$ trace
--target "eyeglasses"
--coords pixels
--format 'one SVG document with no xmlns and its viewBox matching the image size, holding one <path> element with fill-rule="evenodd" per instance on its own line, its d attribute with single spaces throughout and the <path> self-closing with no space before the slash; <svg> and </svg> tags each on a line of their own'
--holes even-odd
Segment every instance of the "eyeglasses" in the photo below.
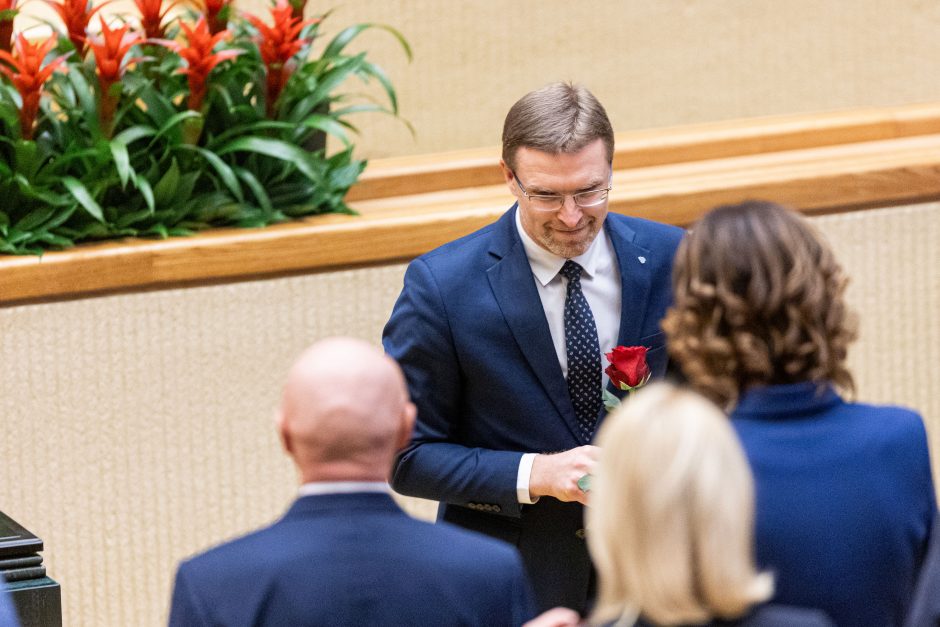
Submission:
<svg viewBox="0 0 940 627">
<path fill-rule="evenodd" d="M 564 199 L 569 195 L 563 194 L 529 194 L 515 173 L 511 172 L 519 188 L 527 199 L 531 208 L 535 210 L 548 212 L 560 210 L 564 204 Z M 600 205 L 607 200 L 609 192 L 612 188 L 612 172 L 607 187 L 575 193 L 570 195 L 579 208 L 588 208 Z"/>
</svg>

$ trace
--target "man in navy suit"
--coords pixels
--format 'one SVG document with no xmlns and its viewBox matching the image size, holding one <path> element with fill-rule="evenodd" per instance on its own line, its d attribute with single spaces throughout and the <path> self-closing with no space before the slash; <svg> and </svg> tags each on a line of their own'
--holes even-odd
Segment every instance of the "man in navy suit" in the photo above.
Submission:
<svg viewBox="0 0 940 627">
<path fill-rule="evenodd" d="M 670 301 L 670 277 L 673 255 L 683 233 L 681 229 L 621 215 L 608 215 L 607 200 L 612 183 L 613 131 L 603 106 L 585 88 L 559 82 L 527 94 L 511 108 L 504 125 L 501 167 L 506 183 L 518 202 L 495 223 L 415 259 L 406 270 L 403 289 L 383 334 L 386 351 L 402 365 L 419 416 L 414 437 L 397 461 L 391 485 L 402 493 L 441 501 L 440 518 L 514 544 L 523 556 L 541 610 L 560 605 L 584 611 L 593 595 L 594 577 L 584 540 L 583 507 L 588 497 L 578 484 L 593 468 L 599 451 L 590 442 L 604 413 L 600 393 L 608 383 L 601 355 L 620 345 L 646 346 L 653 376 L 662 376 L 668 359 L 659 323 Z"/>
<path fill-rule="evenodd" d="M 284 446 L 297 466 L 301 480 L 300 496 L 282 519 L 269 527 L 223 545 L 182 563 L 177 573 L 169 621 L 173 626 L 452 625 L 519 625 L 534 613 L 530 593 L 519 556 L 511 546 L 446 525 L 436 525 L 410 518 L 392 501 L 386 481 L 396 451 L 410 439 L 415 414 L 400 369 L 377 348 L 357 340 L 334 339 L 318 343 L 305 352 L 289 373 L 277 424 Z"/>
</svg>

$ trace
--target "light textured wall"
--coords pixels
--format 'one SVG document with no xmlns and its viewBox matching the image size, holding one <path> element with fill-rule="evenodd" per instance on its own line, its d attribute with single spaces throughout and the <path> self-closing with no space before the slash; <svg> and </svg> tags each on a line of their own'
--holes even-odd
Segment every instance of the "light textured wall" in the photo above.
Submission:
<svg viewBox="0 0 940 627">
<path fill-rule="evenodd" d="M 271 419 L 288 365 L 305 346 L 323 336 L 347 333 L 376 343 L 400 287 L 404 266 L 398 265 L 208 287 L 150 292 L 0 309 L 0 417 L 0 508 L 45 539 L 48 572 L 62 584 L 66 626 L 158 625 L 164 621 L 176 562 L 185 556 L 277 518 L 293 497 L 295 477 L 277 442 Z M 940 358 L 940 202 L 926 205 L 842 214 L 815 219 L 853 278 L 849 299 L 862 313 L 862 337 L 850 355 L 862 400 L 905 404 L 920 409 L 927 419 L 936 460 L 940 450 L 940 386 L 935 367 Z M 410 509 L 427 516 L 432 510 L 427 502 L 409 502 Z"/>
<path fill-rule="evenodd" d="M 402 31 L 414 48 L 414 61 L 409 65 L 391 37 L 380 31 L 366 32 L 351 49 L 369 49 L 371 59 L 386 69 L 399 92 L 402 112 L 415 128 L 414 138 L 401 122 L 374 114 L 357 118 L 364 135 L 358 142 L 362 154 L 371 158 L 498 145 L 503 118 L 510 105 L 526 92 L 554 80 L 572 80 L 589 86 L 605 104 L 617 131 L 755 116 L 940 100 L 940 3 L 928 0 L 586 0 L 352 0 L 342 2 L 308 0 L 308 16 L 335 9 L 323 26 L 324 42 L 348 25 L 360 22 L 386 23 Z M 269 0 L 238 0 L 237 7 L 264 15 Z M 42 2 L 26 3 L 22 11 L 57 19 Z M 121 0 L 105 11 L 136 15 L 129 0 Z"/>
<path fill-rule="evenodd" d="M 572 80 L 587 85 L 605 103 L 616 131 L 746 117 L 859 107 L 903 104 L 940 99 L 940 3 L 921 0 L 639 0 L 451 0 L 359 0 L 344 3 L 308 4 L 308 14 L 336 6 L 323 28 L 327 35 L 350 23 L 364 21 L 388 23 L 402 31 L 414 47 L 415 61 L 408 65 L 387 36 L 380 32 L 366 34 L 362 41 L 376 61 L 386 68 L 400 92 L 402 113 L 415 127 L 416 137 L 391 119 L 362 119 L 361 149 L 369 157 L 433 152 L 498 144 L 505 112 L 524 93 L 554 80 Z M 245 0 L 243 6 L 263 6 L 263 0 Z"/>
</svg>

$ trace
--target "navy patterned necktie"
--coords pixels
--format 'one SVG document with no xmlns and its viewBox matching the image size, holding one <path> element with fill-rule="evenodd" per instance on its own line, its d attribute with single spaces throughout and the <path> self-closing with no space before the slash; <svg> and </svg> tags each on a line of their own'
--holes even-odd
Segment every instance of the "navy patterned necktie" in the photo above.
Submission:
<svg viewBox="0 0 940 627">
<path fill-rule="evenodd" d="M 565 342 L 568 368 L 567 381 L 569 393 L 575 412 L 581 437 L 586 443 L 592 437 L 596 424 L 597 417 L 602 403 L 601 388 L 602 375 L 599 343 L 595 321 L 589 305 L 582 291 L 580 279 L 583 267 L 573 261 L 567 260 L 559 273 L 568 280 L 564 312 Z"/>
</svg>

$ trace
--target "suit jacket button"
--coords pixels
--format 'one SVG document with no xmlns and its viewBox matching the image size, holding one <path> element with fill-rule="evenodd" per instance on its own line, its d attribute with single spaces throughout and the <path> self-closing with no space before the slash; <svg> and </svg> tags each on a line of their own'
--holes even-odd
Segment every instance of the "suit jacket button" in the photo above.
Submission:
<svg viewBox="0 0 940 627">
<path fill-rule="evenodd" d="M 585 530 L 584 528 L 579 528 L 581 529 L 576 530 L 575 534 L 577 538 L 582 539 L 584 539 L 586 535 Z"/>
</svg>

